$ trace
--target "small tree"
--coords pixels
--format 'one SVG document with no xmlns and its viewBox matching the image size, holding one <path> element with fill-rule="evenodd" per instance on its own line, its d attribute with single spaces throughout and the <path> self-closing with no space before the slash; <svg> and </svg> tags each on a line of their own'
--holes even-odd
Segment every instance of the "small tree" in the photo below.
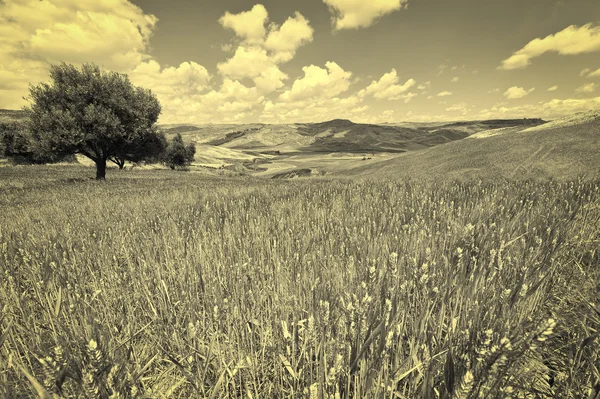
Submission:
<svg viewBox="0 0 600 399">
<path fill-rule="evenodd" d="M 133 86 L 126 75 L 113 72 L 103 72 L 95 64 L 84 64 L 80 69 L 70 64 L 51 65 L 50 72 L 51 84 L 45 83 L 30 87 L 30 108 L 25 108 L 30 117 L 28 124 L 33 139 L 43 152 L 56 155 L 81 154 L 91 159 L 96 165 L 96 179 L 105 179 L 107 159 L 138 161 L 146 156 L 153 156 L 159 148 L 145 143 L 164 143 L 154 126 L 162 109 L 155 95 L 149 90 Z"/>
<path fill-rule="evenodd" d="M 166 165 L 173 169 L 177 167 L 182 167 L 189 166 L 193 162 L 195 153 L 196 151 L 194 143 L 184 144 L 182 136 L 178 133 L 169 144 L 165 152 L 164 161 Z"/>
</svg>

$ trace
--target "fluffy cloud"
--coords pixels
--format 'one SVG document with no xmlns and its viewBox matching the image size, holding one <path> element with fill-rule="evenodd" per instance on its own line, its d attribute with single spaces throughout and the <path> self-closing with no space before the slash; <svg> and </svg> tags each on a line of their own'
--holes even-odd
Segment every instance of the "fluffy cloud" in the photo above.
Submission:
<svg viewBox="0 0 600 399">
<path fill-rule="evenodd" d="M 572 25 L 557 33 L 549 35 L 542 39 L 538 38 L 531 41 L 524 47 L 516 52 L 510 57 L 503 61 L 499 69 L 508 70 L 524 68 L 531 64 L 531 59 L 538 57 L 548 52 L 556 52 L 561 55 L 573 55 L 600 51 L 600 26 L 594 26 L 591 24 L 587 24 L 580 27 Z"/>
<path fill-rule="evenodd" d="M 535 88 L 532 88 L 528 90 L 523 89 L 525 88 L 519 87 L 515 86 L 511 87 L 504 93 L 504 97 L 508 99 L 518 99 L 526 96 L 535 90 Z"/>
<path fill-rule="evenodd" d="M 231 79 L 251 78 L 257 87 L 265 95 L 283 87 L 288 76 L 279 69 L 279 64 L 290 61 L 295 55 L 298 48 L 312 41 L 313 37 L 313 30 L 306 18 L 296 11 L 294 18 L 288 18 L 281 26 L 270 24 L 268 34 L 264 24 L 268 21 L 268 13 L 262 5 L 256 5 L 251 10 L 237 14 L 226 13 L 220 20 L 223 26 L 232 28 L 238 37 L 243 40 L 235 51 L 234 55 L 224 62 L 218 64 L 217 68 L 220 74 Z"/>
<path fill-rule="evenodd" d="M 274 62 L 265 49 L 259 46 L 250 46 L 248 47 L 241 45 L 237 49 L 233 57 L 225 62 L 218 64 L 217 68 L 220 73 L 225 76 L 236 79 L 249 78 L 255 78 L 259 76 L 267 69 L 275 65 Z"/>
<path fill-rule="evenodd" d="M 590 69 L 589 68 L 585 68 L 580 72 L 579 76 L 582 77 L 586 76 L 590 71 Z"/>
<path fill-rule="evenodd" d="M 333 14 L 332 21 L 335 25 L 335 30 L 350 29 L 355 29 L 370 26 L 380 17 L 398 10 L 407 5 L 408 0 L 372 0 L 368 1 L 360 0 L 323 0 L 324 3 L 329 6 L 330 10 Z"/>
<path fill-rule="evenodd" d="M 194 62 L 187 62 L 181 63 L 179 67 L 170 67 L 162 69 L 158 62 L 151 60 L 149 61 L 140 63 L 129 75 L 133 83 L 140 86 L 150 88 L 159 96 L 190 96 L 200 94 L 206 90 L 211 77 L 206 68 Z"/>
<path fill-rule="evenodd" d="M 578 93 L 590 93 L 594 92 L 596 88 L 595 83 L 591 82 L 593 83 L 587 83 L 579 87 L 575 90 Z"/>
<path fill-rule="evenodd" d="M 296 11 L 294 18 L 289 18 L 279 27 L 273 25 L 265 42 L 265 48 L 272 52 L 275 62 L 287 62 L 293 58 L 297 49 L 313 40 L 313 30 L 306 18 Z"/>
<path fill-rule="evenodd" d="M 556 86 L 553 86 L 547 89 L 547 91 L 552 92 L 558 90 L 558 86 L 554 85 Z"/>
<path fill-rule="evenodd" d="M 322 121 L 333 117 L 350 119 L 359 116 L 364 121 L 365 115 L 370 106 L 362 103 L 363 99 L 356 94 L 345 97 L 339 96 L 348 91 L 351 85 L 352 73 L 345 70 L 334 62 L 327 62 L 324 68 L 313 65 L 303 67 L 304 76 L 296 80 L 289 89 L 278 96 L 276 100 L 266 100 L 260 118 L 262 122 L 275 123 Z"/>
<path fill-rule="evenodd" d="M 411 93 L 410 98 L 402 94 L 406 92 L 417 83 L 414 79 L 409 79 L 403 85 L 398 84 L 399 80 L 396 70 L 392 68 L 391 72 L 385 74 L 377 81 L 373 81 L 369 86 L 358 93 L 359 97 L 364 97 L 370 95 L 376 98 L 394 100 L 411 98 L 417 95 Z"/>
<path fill-rule="evenodd" d="M 232 29 L 236 35 L 251 44 L 258 44 L 263 43 L 266 32 L 265 25 L 268 19 L 268 13 L 265 7 L 261 4 L 257 4 L 249 11 L 242 12 L 238 14 L 233 14 L 226 12 L 219 20 L 219 22 L 223 27 Z"/>
<path fill-rule="evenodd" d="M 439 93 L 436 95 L 439 97 L 451 96 L 454 93 L 447 91 L 443 91 Z"/>
<path fill-rule="evenodd" d="M 453 83 L 454 83 L 458 82 L 460 78 L 459 77 L 455 77 L 450 81 Z"/>
<path fill-rule="evenodd" d="M 309 99 L 322 97 L 329 98 L 334 97 L 348 90 L 351 84 L 350 80 L 352 73 L 343 70 L 339 65 L 334 62 L 326 62 L 326 69 L 313 65 L 303 67 L 304 77 L 296 80 L 293 84 L 291 89 L 281 94 L 279 98 L 283 101 L 289 102 L 300 101 Z"/>
<path fill-rule="evenodd" d="M 28 83 L 35 84 L 47 78 L 48 65 L 62 61 L 75 64 L 86 62 L 93 62 L 105 68 L 126 73 L 140 63 L 151 58 L 145 53 L 157 19 L 154 15 L 145 14 L 140 8 L 125 0 L 101 0 L 93 2 L 77 2 L 70 0 L 23 0 L 0 2 L 0 14 L 3 18 L 0 28 L 0 58 L 3 62 L 0 66 L 0 107 L 17 108 L 25 104 L 21 97 L 26 94 Z"/>
</svg>

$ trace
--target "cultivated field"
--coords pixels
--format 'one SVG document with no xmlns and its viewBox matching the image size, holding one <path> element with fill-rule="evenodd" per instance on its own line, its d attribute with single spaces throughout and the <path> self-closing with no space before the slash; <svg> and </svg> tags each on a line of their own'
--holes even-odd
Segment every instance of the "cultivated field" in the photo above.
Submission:
<svg viewBox="0 0 600 399">
<path fill-rule="evenodd" d="M 489 180 L 464 182 L 352 181 L 326 179 L 265 180 L 249 177 L 222 178 L 162 170 L 109 171 L 105 183 L 82 178 L 92 172 L 81 166 L 31 166 L 0 169 L 0 397 L 205 398 L 481 398 L 590 398 L 599 387 L 600 271 L 600 180 L 550 182 Z"/>
</svg>

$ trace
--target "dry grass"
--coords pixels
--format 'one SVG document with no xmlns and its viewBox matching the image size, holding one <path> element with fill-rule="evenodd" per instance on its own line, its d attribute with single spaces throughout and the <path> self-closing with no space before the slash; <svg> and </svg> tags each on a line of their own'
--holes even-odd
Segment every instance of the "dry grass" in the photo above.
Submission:
<svg viewBox="0 0 600 399">
<path fill-rule="evenodd" d="M 598 181 L 550 182 L 483 182 L 426 184 L 399 182 L 352 182 L 331 180 L 267 181 L 244 178 L 219 179 L 166 171 L 114 171 L 105 182 L 73 180 L 82 168 L 1 168 L 0 233 L 0 396 L 12 398 L 36 395 L 41 397 L 264 398 L 308 397 L 397 398 L 538 398 L 542 397 L 587 398 L 598 388 L 600 308 L 598 303 L 600 190 Z"/>
</svg>

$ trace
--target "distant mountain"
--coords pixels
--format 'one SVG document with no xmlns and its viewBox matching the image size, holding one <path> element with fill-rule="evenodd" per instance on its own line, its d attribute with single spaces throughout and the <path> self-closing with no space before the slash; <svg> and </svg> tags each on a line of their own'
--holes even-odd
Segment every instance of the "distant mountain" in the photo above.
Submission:
<svg viewBox="0 0 600 399">
<path fill-rule="evenodd" d="M 507 127 L 479 132 L 468 139 L 452 142 L 427 149 L 404 154 L 377 164 L 360 166 L 340 173 L 349 176 L 393 177 L 422 179 L 490 177 L 523 178 L 533 177 L 552 178 L 572 178 L 582 174 L 595 175 L 600 174 L 600 110 L 573 115 L 547 123 L 529 127 L 525 124 L 515 127 Z"/>
<path fill-rule="evenodd" d="M 514 127 L 535 126 L 545 122 L 539 119 L 517 120 L 502 120 L 444 123 L 422 126 L 413 126 L 388 124 L 384 125 L 355 123 L 346 119 L 336 119 L 318 123 L 225 125 L 167 125 L 163 127 L 167 134 L 181 133 L 186 140 L 201 144 L 226 147 L 237 150 L 264 153 L 271 153 L 275 151 L 293 153 L 303 152 L 316 153 L 332 153 L 336 152 L 353 153 L 369 152 L 374 153 L 398 153 L 423 149 L 466 138 L 475 133 L 486 130 L 509 126 Z"/>
</svg>

